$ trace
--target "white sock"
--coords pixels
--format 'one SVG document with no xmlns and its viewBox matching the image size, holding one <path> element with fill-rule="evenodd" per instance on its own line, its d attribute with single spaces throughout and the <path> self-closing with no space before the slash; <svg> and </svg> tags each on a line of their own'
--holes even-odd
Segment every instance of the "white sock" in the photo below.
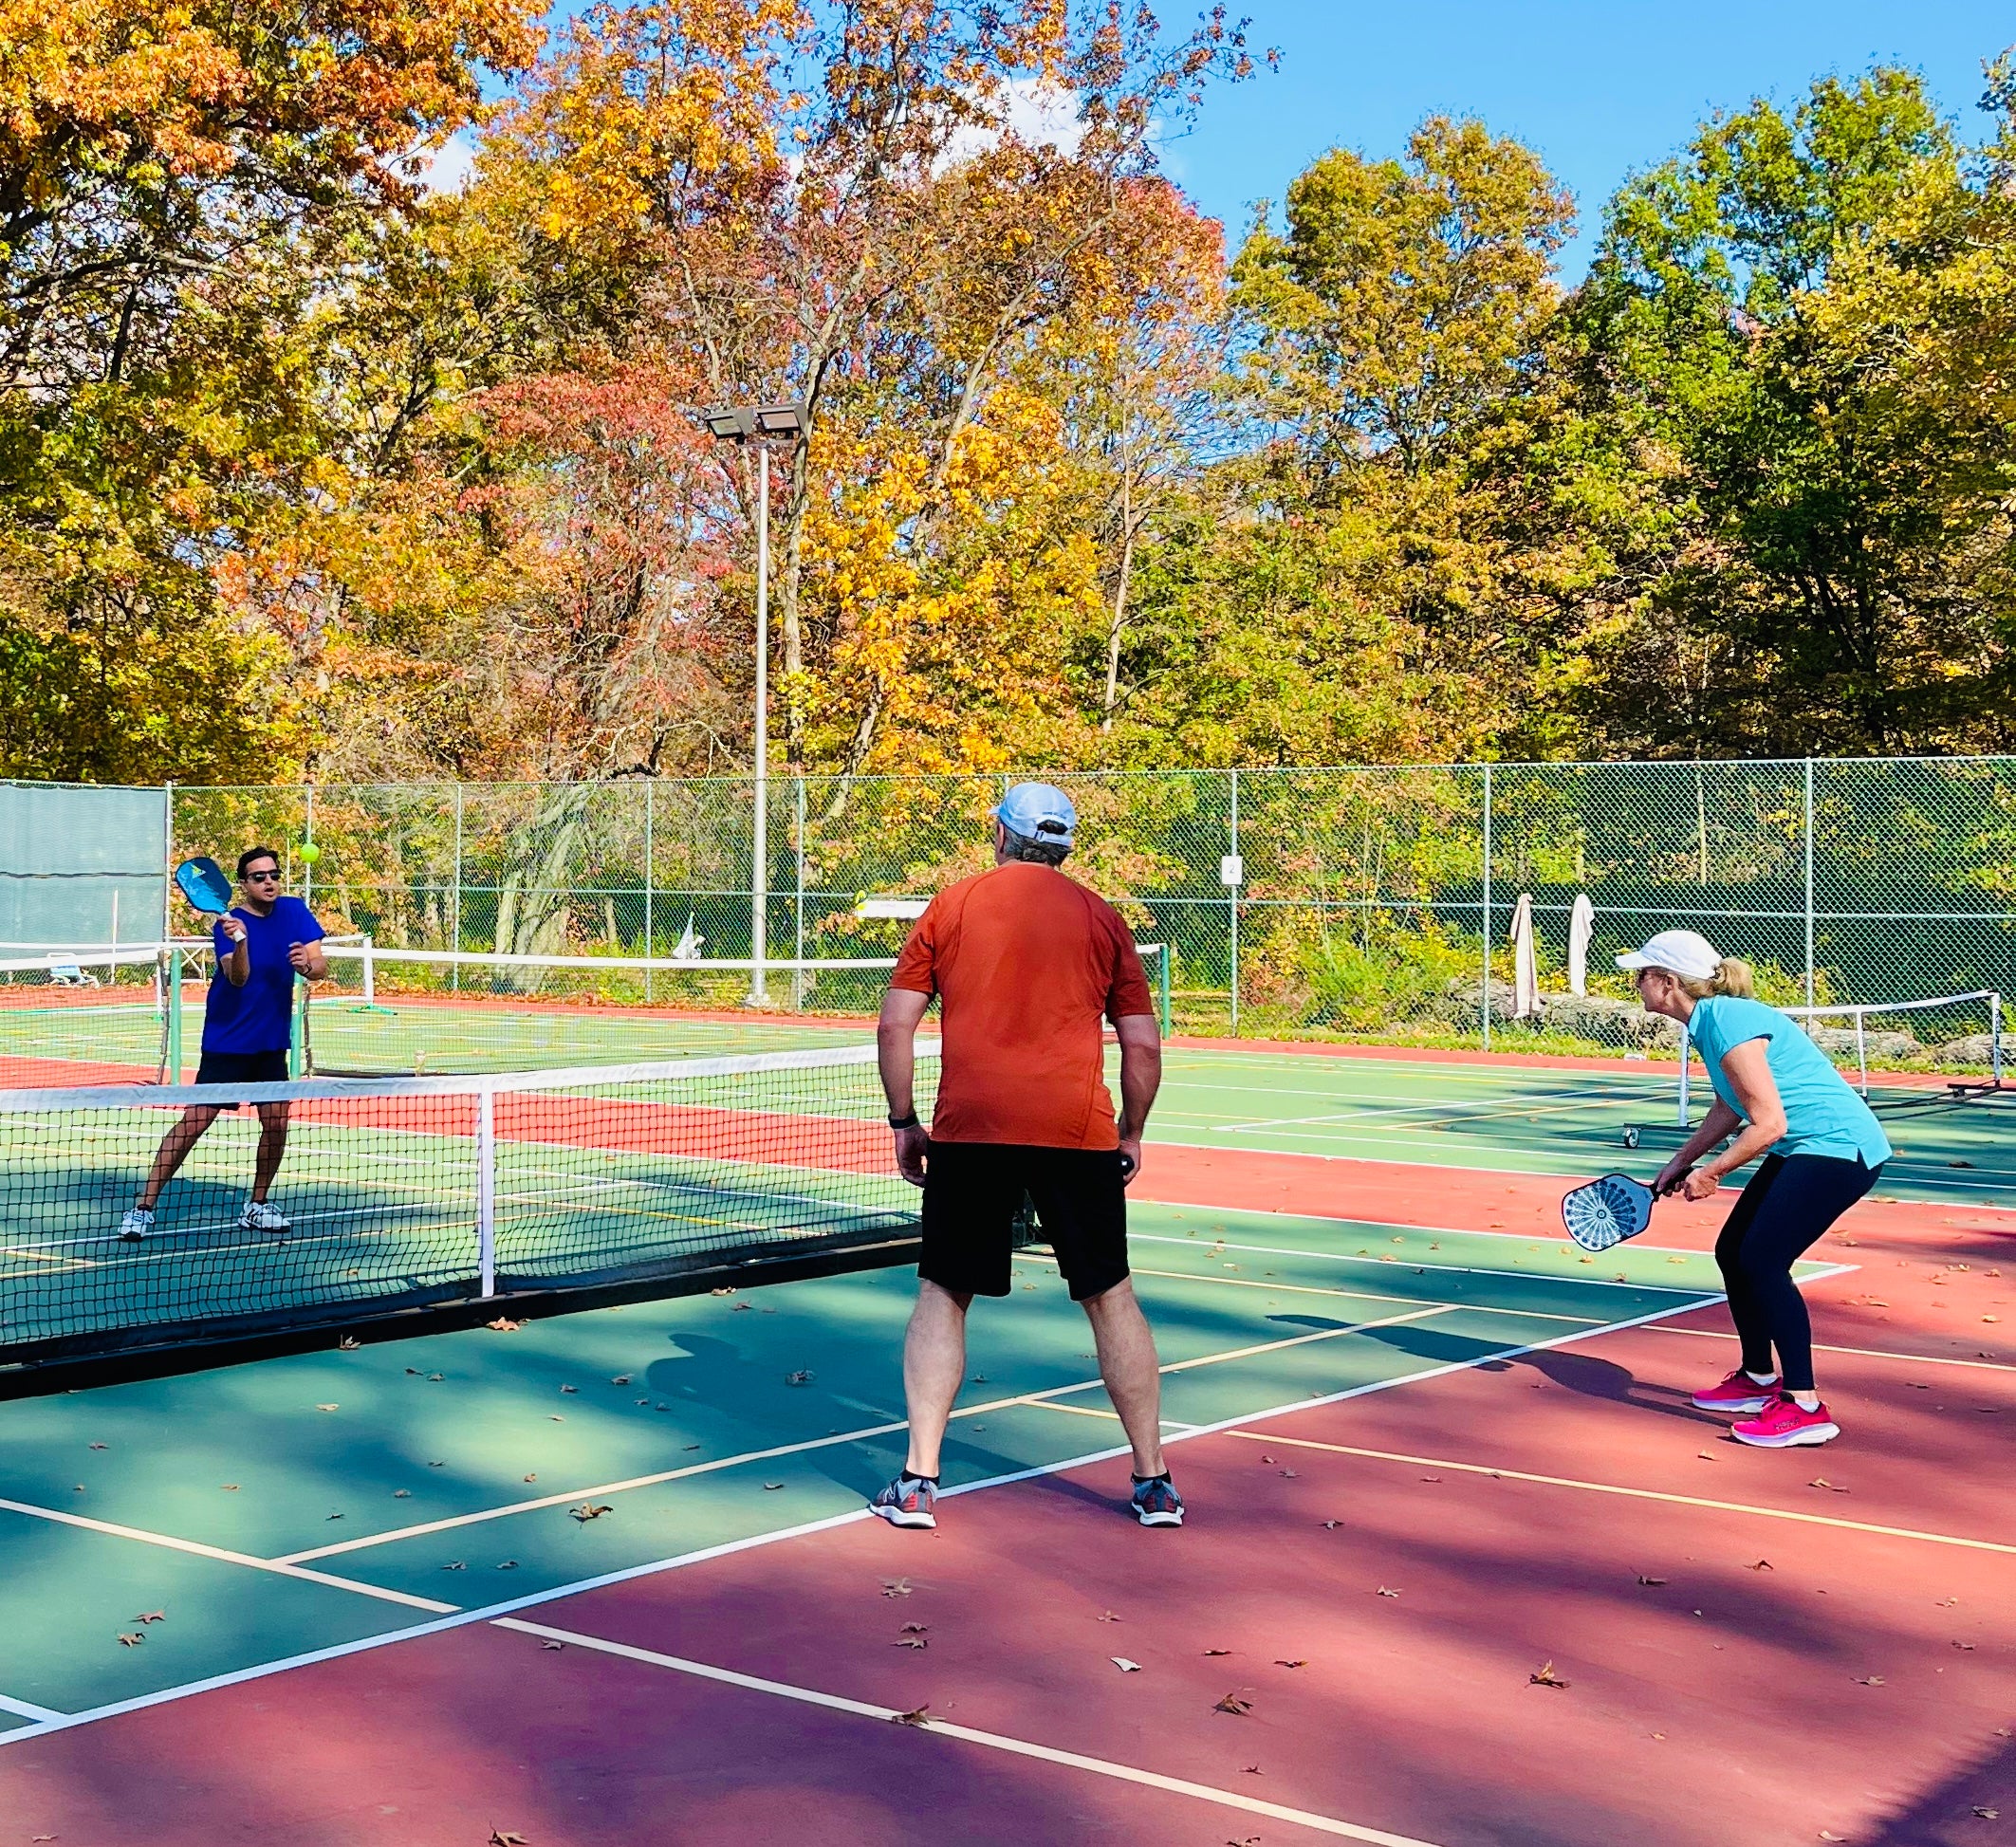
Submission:
<svg viewBox="0 0 2016 1847">
<path fill-rule="evenodd" d="M 1802 1409 L 1807 1412 L 1816 1412 L 1821 1404 L 1817 1392 L 1796 1392 L 1791 1394 L 1795 1403 Z"/>
<path fill-rule="evenodd" d="M 1754 1372 L 1747 1372 L 1746 1376 L 1760 1386 L 1769 1386 L 1777 1383 L 1780 1376 L 1776 1372 L 1761 1375 Z"/>
</svg>

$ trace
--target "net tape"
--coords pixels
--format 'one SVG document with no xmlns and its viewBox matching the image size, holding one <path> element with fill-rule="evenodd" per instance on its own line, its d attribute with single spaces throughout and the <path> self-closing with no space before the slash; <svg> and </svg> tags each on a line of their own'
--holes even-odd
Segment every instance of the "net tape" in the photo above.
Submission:
<svg viewBox="0 0 2016 1847">
<path fill-rule="evenodd" d="M 895 1172 L 873 1046 L 470 1077 L 0 1092 L 0 1362 L 324 1322 L 367 1313 L 529 1290 L 583 1288 L 887 1242 L 908 1236 L 919 1197 Z M 122 1243 L 119 1234 L 163 1138 L 192 1105 L 218 1113 L 163 1191 L 144 1242 Z M 265 1107 L 287 1104 L 287 1151 L 268 1199 L 287 1229 L 268 1233 L 243 1225 Z M 918 1044 L 919 1108 L 930 1107 L 937 1044 Z"/>
</svg>

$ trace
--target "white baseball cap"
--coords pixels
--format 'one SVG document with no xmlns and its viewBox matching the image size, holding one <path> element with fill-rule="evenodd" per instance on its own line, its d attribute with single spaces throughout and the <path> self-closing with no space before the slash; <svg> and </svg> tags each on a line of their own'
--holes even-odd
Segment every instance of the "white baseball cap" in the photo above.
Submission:
<svg viewBox="0 0 2016 1847">
<path fill-rule="evenodd" d="M 1635 970 L 1655 968 L 1692 980 L 1711 980 L 1717 973 L 1723 957 L 1704 936 L 1690 930 L 1673 930 L 1656 933 L 1640 950 L 1617 956 L 1616 963 L 1620 970 Z"/>
<path fill-rule="evenodd" d="M 1010 832 L 1026 840 L 1044 844 L 1070 847 L 1074 844 L 1076 815 L 1074 804 L 1061 789 L 1039 782 L 1015 785 L 992 813 Z"/>
</svg>

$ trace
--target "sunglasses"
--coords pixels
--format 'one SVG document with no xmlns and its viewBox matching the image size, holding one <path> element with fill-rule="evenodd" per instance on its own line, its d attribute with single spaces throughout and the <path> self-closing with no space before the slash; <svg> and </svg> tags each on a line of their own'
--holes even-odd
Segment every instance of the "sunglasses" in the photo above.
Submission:
<svg viewBox="0 0 2016 1847">
<path fill-rule="evenodd" d="M 250 870 L 242 876 L 245 882 L 279 881 L 282 876 L 277 868 L 266 870 Z"/>
</svg>

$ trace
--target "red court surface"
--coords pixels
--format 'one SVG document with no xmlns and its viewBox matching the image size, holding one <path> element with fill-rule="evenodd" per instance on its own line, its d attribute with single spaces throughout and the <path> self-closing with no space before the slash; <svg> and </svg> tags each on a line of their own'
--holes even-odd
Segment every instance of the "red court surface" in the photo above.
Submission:
<svg viewBox="0 0 2016 1847">
<path fill-rule="evenodd" d="M 1865 1847 L 1989 1847 L 2016 1839 L 2016 1542 L 2009 1466 L 2016 1425 L 2016 1230 L 1988 1210 L 1864 1205 L 1823 1253 L 1857 1267 L 1811 1284 L 1822 1383 L 1848 1433 L 1824 1450 L 1746 1450 L 1685 1396 L 1734 1362 L 1715 1306 L 1177 1441 L 1171 1457 L 1193 1511 L 1182 1532 L 1143 1532 L 1123 1517 L 1124 1464 L 1108 1461 L 946 1498 L 935 1535 L 850 1521 L 546 1602 L 513 1618 L 452 1627 L 23 1740 L 0 1751 L 0 1844 L 325 1847 L 635 1847 L 640 1843 L 1174 1841 L 1259 1847 L 1326 1838 L 1442 1847 L 1774 1847 L 1831 1839 Z M 1367 1216 L 1398 1180 L 1372 1164 L 1157 1150 L 1150 1172 L 1163 1197 L 1310 1210 Z M 1518 1176 L 1442 1173 L 1433 1198 L 1452 1226 L 1526 1225 L 1559 1184 Z M 1719 1217 L 1710 1207 L 1663 1222 L 1661 1242 L 1698 1245 Z"/>
</svg>

